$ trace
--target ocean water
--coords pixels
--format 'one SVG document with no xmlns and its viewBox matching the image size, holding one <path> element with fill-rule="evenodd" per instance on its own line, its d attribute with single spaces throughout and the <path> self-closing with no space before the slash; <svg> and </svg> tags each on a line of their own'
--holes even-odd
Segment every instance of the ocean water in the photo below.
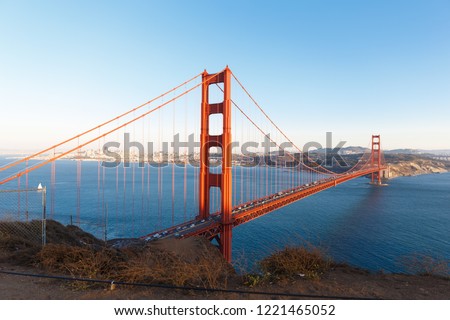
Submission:
<svg viewBox="0 0 450 320">
<path fill-rule="evenodd" d="M 393 178 L 386 187 L 369 186 L 367 178 L 358 178 L 295 203 L 240 227 L 235 230 L 233 242 L 235 256 L 243 256 L 252 255 L 250 262 L 258 260 L 274 250 L 282 248 L 287 245 L 294 245 L 308 242 L 324 248 L 328 254 L 336 260 L 374 271 L 381 270 L 389 272 L 406 272 L 405 267 L 402 263 L 402 257 L 419 254 L 441 259 L 450 259 L 450 173 Z"/>
<path fill-rule="evenodd" d="M 238 266 L 247 270 L 251 269 L 257 261 L 274 251 L 289 245 L 298 245 L 306 242 L 321 246 L 333 259 L 371 270 L 383 270 L 389 272 L 404 272 L 406 268 L 401 264 L 402 257 L 414 254 L 421 254 L 441 259 L 450 259 L 450 173 L 410 177 L 400 177 L 389 181 L 389 185 L 384 187 L 370 186 L 367 178 L 359 178 L 309 197 L 233 229 L 233 259 Z M 50 167 L 46 166 L 30 174 L 28 178 L 28 187 L 36 187 L 40 182 L 47 187 L 47 216 L 63 223 L 79 223 L 82 228 L 100 237 L 112 238 L 141 236 L 163 227 L 167 227 L 194 217 L 197 211 L 195 191 L 197 187 L 194 177 L 198 172 L 192 168 L 152 168 L 148 169 L 130 168 L 104 169 L 96 162 L 83 162 L 81 172 L 80 207 L 77 211 L 77 166 L 75 161 L 61 160 L 56 163 L 56 179 L 53 189 L 50 179 Z M 240 168 L 234 171 L 235 187 L 238 191 L 246 187 L 250 169 Z M 11 206 L 12 211 L 17 210 L 15 201 L 5 201 L 4 197 L 0 206 L 0 215 Z M 20 183 L 4 184 L 0 189 L 25 188 L 26 178 L 22 177 Z M 21 195 L 21 211 L 25 208 L 25 198 Z M 12 160 L 0 158 L 0 166 Z M 3 172 L 2 177 L 9 175 L 14 171 Z M 26 201 L 36 201 L 31 195 Z M 172 193 L 176 197 L 172 203 Z M 172 186 L 172 173 L 175 178 Z"/>
</svg>

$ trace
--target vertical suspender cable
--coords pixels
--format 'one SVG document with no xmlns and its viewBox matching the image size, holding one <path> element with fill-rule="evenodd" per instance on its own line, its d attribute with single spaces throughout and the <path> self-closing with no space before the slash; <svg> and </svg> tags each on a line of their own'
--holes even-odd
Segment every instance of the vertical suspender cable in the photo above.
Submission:
<svg viewBox="0 0 450 320">
<path fill-rule="evenodd" d="M 50 216 L 52 220 L 54 218 L 55 210 L 55 196 L 56 190 L 55 192 L 56 176 L 56 161 L 52 161 L 51 168 L 51 201 Z M 53 151 L 53 155 L 55 155 L 55 148 Z"/>
<path fill-rule="evenodd" d="M 20 179 L 21 181 L 20 176 L 17 180 L 18 186 L 18 193 L 17 191 L 18 199 L 17 212 L 18 220 L 20 220 L 21 212 L 21 184 Z"/>
<path fill-rule="evenodd" d="M 77 195 L 76 206 L 76 223 L 79 227 L 80 223 L 80 214 L 81 208 L 80 210 L 81 204 L 81 172 L 82 166 L 81 155 L 81 151 L 79 148 L 78 152 L 77 167 L 77 174 L 76 191 Z M 78 146 L 79 144 L 79 138 L 78 140 Z"/>
<path fill-rule="evenodd" d="M 105 168 L 106 167 L 102 166 L 102 209 L 103 213 L 104 229 L 104 237 L 105 241 L 107 241 L 108 229 L 108 219 L 107 208 L 107 204 L 105 201 L 105 191 L 106 177 L 106 173 Z"/>
<path fill-rule="evenodd" d="M 141 231 L 144 225 L 144 209 L 145 189 L 145 147 L 143 153 L 143 155 L 139 154 L 139 166 L 138 166 L 141 171 L 141 198 L 140 219 L 140 223 L 139 221 L 140 231 Z M 143 119 L 142 126 L 142 143 L 145 144 L 145 122 Z"/>
<path fill-rule="evenodd" d="M 123 167 L 123 198 L 122 196 L 123 201 L 122 216 L 123 221 L 122 225 L 123 225 L 125 229 L 125 224 L 127 227 L 127 229 L 129 228 L 129 221 L 127 206 L 127 174 L 126 170 L 129 165 L 129 159 L 125 159 L 128 161 L 126 163 L 124 160 Z M 126 231 L 127 236 L 131 236 L 129 231 L 131 230 L 126 230 L 124 230 L 124 234 Z M 126 132 L 126 128 L 124 128 L 124 133 Z"/>
<path fill-rule="evenodd" d="M 172 182 L 172 198 L 171 217 L 172 227 L 175 223 L 174 221 L 175 205 L 175 159 L 174 148 L 172 148 Z M 174 101 L 172 109 L 172 139 L 174 139 L 175 133 L 175 112 L 176 102 Z"/>
<path fill-rule="evenodd" d="M 28 221 L 29 216 L 28 199 L 28 188 L 29 190 L 28 172 L 25 176 L 25 198 L 26 196 L 25 203 L 25 207 L 26 221 Z M 25 165 L 27 169 L 28 167 L 28 160 L 26 160 Z"/>
<path fill-rule="evenodd" d="M 135 182 L 136 184 L 135 177 L 135 163 L 134 159 L 131 159 L 131 163 L 130 163 L 132 171 L 132 211 L 131 209 L 132 217 L 131 216 L 132 224 L 132 233 L 134 237 L 135 235 L 135 218 L 136 220 L 135 213 Z"/>
<path fill-rule="evenodd" d="M 123 159 L 121 159 L 122 161 L 119 161 L 119 163 L 116 162 L 115 165 L 115 217 L 114 217 L 116 226 L 117 225 L 121 225 L 122 227 L 120 228 L 123 228 L 123 225 L 124 224 L 119 222 L 119 196 L 119 166 L 121 162 L 123 165 Z M 119 139 L 119 132 L 117 132 L 117 142 Z M 123 234 L 123 229 L 122 230 L 122 236 Z"/>
<path fill-rule="evenodd" d="M 96 216 L 98 223 L 99 221 L 99 226 L 101 226 L 103 214 L 103 209 L 101 206 L 101 199 L 100 195 L 101 183 L 101 179 L 100 171 L 101 173 L 100 166 L 100 140 L 98 140 L 97 145 L 97 152 L 96 156 L 97 160 L 97 205 Z M 100 136 L 100 130 L 99 128 L 98 133 Z"/>
<path fill-rule="evenodd" d="M 158 229 L 162 229 L 162 167 L 161 169 L 162 165 L 161 157 L 164 157 L 163 153 L 160 148 L 161 148 L 161 129 L 162 131 L 161 124 L 161 115 L 162 111 L 160 110 L 158 114 L 158 143 L 159 157 L 158 162 L 159 160 L 158 167 Z"/>
<path fill-rule="evenodd" d="M 238 186 L 238 182 L 239 178 L 238 173 L 238 165 L 240 156 L 239 151 L 240 149 L 235 146 L 240 147 L 240 142 L 238 138 L 238 131 L 236 127 L 238 126 L 238 116 L 236 112 L 232 112 L 232 127 L 233 133 L 232 140 L 235 145 L 232 149 L 232 162 L 231 160 L 232 166 L 232 208 L 236 207 L 238 204 L 238 200 L 239 196 L 238 195 L 239 191 Z"/>
<path fill-rule="evenodd" d="M 121 225 L 124 223 L 119 223 L 118 216 L 118 211 L 119 193 L 119 165 L 120 164 L 116 163 L 115 174 L 115 221 L 116 225 Z"/>
<path fill-rule="evenodd" d="M 147 217 L 151 217 L 152 216 L 151 203 L 151 171 L 151 165 L 152 167 L 151 161 L 154 162 L 153 155 L 154 157 L 153 151 L 154 153 L 153 144 L 154 140 L 152 140 L 151 135 L 151 118 L 148 119 L 147 136 L 148 142 L 147 161 L 146 160 L 147 171 Z"/>
<path fill-rule="evenodd" d="M 245 191 L 246 191 L 244 187 L 245 183 L 245 175 L 246 173 L 244 169 L 245 155 L 244 157 L 243 149 L 241 149 L 241 154 L 240 173 L 240 180 L 241 195 L 239 204 L 243 204 L 245 196 Z M 244 122 L 243 118 L 241 118 L 241 143 L 242 145 L 245 141 L 245 129 Z"/>
<path fill-rule="evenodd" d="M 136 165 L 135 160 L 132 154 L 130 153 L 130 163 L 132 171 L 132 211 L 131 209 L 132 215 L 131 219 L 132 221 L 132 235 L 135 236 L 135 230 L 136 232 L 135 225 L 135 221 L 136 217 L 135 212 L 135 187 L 136 182 L 135 177 L 135 169 Z M 133 142 L 136 137 L 136 126 L 134 121 L 133 124 Z M 133 113 L 133 118 L 134 116 L 134 111 Z"/>
<path fill-rule="evenodd" d="M 184 151 L 184 157 L 183 178 L 184 176 L 183 183 L 183 198 L 184 196 L 183 203 L 183 221 L 186 221 L 187 201 L 187 175 L 188 157 L 188 153 L 186 148 Z M 185 104 L 184 105 L 184 136 L 184 141 L 188 141 L 187 138 L 187 114 L 188 116 L 187 110 L 188 106 L 187 99 L 187 95 L 185 95 L 184 100 Z M 193 191 L 196 192 L 196 190 Z"/>
</svg>

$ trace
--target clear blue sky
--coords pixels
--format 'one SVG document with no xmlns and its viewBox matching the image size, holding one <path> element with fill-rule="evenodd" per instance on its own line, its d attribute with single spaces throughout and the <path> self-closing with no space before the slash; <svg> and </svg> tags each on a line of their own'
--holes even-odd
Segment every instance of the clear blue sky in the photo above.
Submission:
<svg viewBox="0 0 450 320">
<path fill-rule="evenodd" d="M 324 141 L 326 131 L 332 131 L 336 140 L 348 140 L 348 145 L 367 145 L 372 132 L 383 134 L 384 148 L 450 148 L 450 0 L 403 1 L 397 0 L 357 1 L 211 1 L 0 1 L 0 149 L 23 149 L 44 147 L 144 102 L 205 69 L 211 72 L 219 71 L 228 64 L 277 123 L 299 144 L 312 140 Z"/>
</svg>

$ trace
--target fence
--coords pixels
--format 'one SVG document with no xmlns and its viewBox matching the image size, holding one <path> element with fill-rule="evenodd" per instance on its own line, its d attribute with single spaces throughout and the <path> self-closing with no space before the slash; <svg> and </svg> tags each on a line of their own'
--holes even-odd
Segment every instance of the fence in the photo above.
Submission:
<svg viewBox="0 0 450 320">
<path fill-rule="evenodd" d="M 45 245 L 46 241 L 46 188 L 40 188 L 16 190 L 0 190 L 0 240 L 15 239 L 22 239 L 27 242 L 37 245 Z"/>
</svg>

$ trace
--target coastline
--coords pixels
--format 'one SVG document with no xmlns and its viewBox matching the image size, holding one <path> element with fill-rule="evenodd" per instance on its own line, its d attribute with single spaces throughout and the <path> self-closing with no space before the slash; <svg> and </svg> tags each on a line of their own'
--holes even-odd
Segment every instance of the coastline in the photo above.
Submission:
<svg viewBox="0 0 450 320">
<path fill-rule="evenodd" d="M 399 164 L 389 164 L 389 179 L 394 179 L 398 177 L 412 177 L 421 175 L 444 174 L 450 172 L 450 168 L 446 167 L 445 165 L 439 166 L 420 166 L 416 164 L 408 163 L 403 163 Z"/>
<path fill-rule="evenodd" d="M 402 177 L 414 177 L 426 175 L 432 175 L 445 174 L 449 174 L 450 172 L 450 170 L 445 170 L 447 171 L 437 172 L 426 172 L 413 174 L 397 175 L 390 177 L 389 177 L 388 181 L 391 180 L 396 179 Z"/>
</svg>

